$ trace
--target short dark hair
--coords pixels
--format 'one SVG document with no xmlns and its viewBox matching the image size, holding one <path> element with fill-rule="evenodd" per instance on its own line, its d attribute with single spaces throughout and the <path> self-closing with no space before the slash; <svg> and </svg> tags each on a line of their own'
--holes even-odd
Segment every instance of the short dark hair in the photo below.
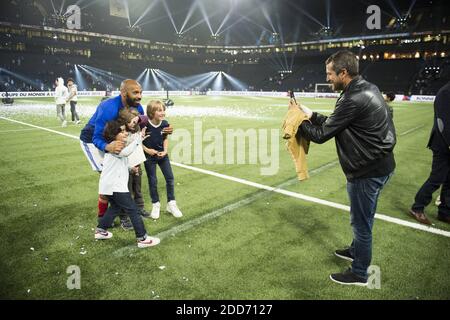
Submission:
<svg viewBox="0 0 450 320">
<path fill-rule="evenodd" d="M 122 125 L 119 121 L 115 120 L 114 120 L 106 123 L 103 133 L 103 135 L 107 143 L 109 143 L 115 140 L 116 136 L 121 132 L 122 132 Z"/>
<path fill-rule="evenodd" d="M 326 64 L 333 63 L 333 70 L 338 74 L 345 69 L 349 75 L 349 76 L 353 77 L 359 75 L 359 62 L 355 54 L 350 51 L 346 50 L 341 50 L 331 55 L 326 61 Z"/>
<path fill-rule="evenodd" d="M 75 81 L 71 78 L 69 78 L 68 77 L 67 82 L 72 81 L 70 82 L 74 82 Z"/>
</svg>

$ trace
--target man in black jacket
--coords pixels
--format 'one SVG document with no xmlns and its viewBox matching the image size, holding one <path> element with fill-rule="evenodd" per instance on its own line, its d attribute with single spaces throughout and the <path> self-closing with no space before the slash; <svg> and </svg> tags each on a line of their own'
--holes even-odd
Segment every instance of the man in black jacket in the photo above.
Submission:
<svg viewBox="0 0 450 320">
<path fill-rule="evenodd" d="M 438 208 L 438 220 L 448 223 L 450 223 L 450 81 L 445 86 L 440 89 L 434 101 L 434 122 L 429 141 L 427 147 L 431 149 L 433 154 L 432 166 L 432 170 L 429 177 L 416 194 L 414 203 L 409 212 L 416 220 L 422 223 L 430 225 L 431 223 L 424 213 L 424 208 L 431 202 L 433 193 L 442 185 L 440 197 L 441 202 Z"/>
<path fill-rule="evenodd" d="M 350 208 L 351 224 L 353 231 L 353 240 L 349 248 L 335 251 L 335 256 L 351 261 L 353 266 L 344 272 L 330 275 L 330 279 L 337 283 L 365 286 L 368 278 L 367 270 L 370 265 L 372 253 L 372 230 L 377 203 L 380 192 L 393 173 L 395 166 L 393 151 L 396 141 L 395 128 L 387 106 L 382 95 L 376 86 L 364 80 L 358 73 L 359 65 L 356 56 L 349 51 L 338 51 L 326 60 L 326 69 L 327 81 L 331 83 L 334 90 L 342 90 L 332 114 L 328 117 L 314 112 L 302 105 L 300 106 L 310 118 L 311 123 L 304 121 L 299 128 L 302 136 L 316 143 L 323 143 L 334 137 L 340 163 L 347 179 L 347 190 L 350 200 Z"/>
</svg>

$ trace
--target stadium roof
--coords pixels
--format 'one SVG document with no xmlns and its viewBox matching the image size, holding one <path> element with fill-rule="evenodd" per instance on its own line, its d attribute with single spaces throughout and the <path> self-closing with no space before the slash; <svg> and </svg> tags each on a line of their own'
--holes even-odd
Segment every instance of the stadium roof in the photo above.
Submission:
<svg viewBox="0 0 450 320">
<path fill-rule="evenodd" d="M 155 41 L 196 44 L 247 45 L 264 45 L 374 34 L 419 31 L 436 31 L 449 29 L 449 22 L 445 12 L 450 12 L 450 2 L 442 0 L 387 0 L 383 1 L 353 0 L 319 0 L 315 1 L 307 0 L 173 0 L 82 0 L 74 1 L 59 0 L 23 1 L 12 0 L 1 3 L 2 9 L 0 16 L 2 21 L 11 19 L 26 24 L 37 24 L 57 27 L 69 5 L 76 4 L 81 8 L 81 30 L 95 32 L 129 36 Z M 370 5 L 376 5 L 380 10 L 380 29 L 369 29 L 366 23 L 371 14 L 366 12 Z M 30 5 L 24 5 L 28 1 Z"/>
</svg>

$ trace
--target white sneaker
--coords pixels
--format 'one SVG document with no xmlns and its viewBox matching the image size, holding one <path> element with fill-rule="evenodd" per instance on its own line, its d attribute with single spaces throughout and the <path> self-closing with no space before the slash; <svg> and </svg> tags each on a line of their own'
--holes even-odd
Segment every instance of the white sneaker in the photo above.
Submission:
<svg viewBox="0 0 450 320">
<path fill-rule="evenodd" d="M 62 127 L 67 127 L 67 122 L 65 119 L 62 123 Z"/>
<path fill-rule="evenodd" d="M 158 203 L 153 203 L 152 210 L 150 216 L 151 218 L 156 220 L 157 219 L 159 218 L 160 214 L 160 202 L 156 202 Z"/>
<path fill-rule="evenodd" d="M 138 247 L 140 248 L 144 248 L 154 246 L 159 244 L 160 243 L 160 239 L 155 237 L 147 236 L 145 240 L 138 240 Z"/>
<path fill-rule="evenodd" d="M 78 120 L 77 119 L 76 124 L 80 124 L 81 122 L 82 121 Z"/>
<path fill-rule="evenodd" d="M 183 216 L 182 213 L 177 206 L 176 202 L 175 200 L 171 200 L 170 202 L 169 200 L 167 207 L 167 211 L 173 215 L 174 217 L 179 218 Z"/>
<path fill-rule="evenodd" d="M 103 240 L 112 238 L 113 234 L 111 232 L 107 231 L 96 231 L 95 234 L 95 239 L 99 240 Z"/>
</svg>

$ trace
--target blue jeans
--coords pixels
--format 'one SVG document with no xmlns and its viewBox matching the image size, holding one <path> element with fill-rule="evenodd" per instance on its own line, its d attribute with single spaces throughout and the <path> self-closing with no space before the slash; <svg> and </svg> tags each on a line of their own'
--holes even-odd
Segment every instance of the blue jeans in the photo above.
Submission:
<svg viewBox="0 0 450 320">
<path fill-rule="evenodd" d="M 129 216 L 135 232 L 137 238 L 140 239 L 145 238 L 146 234 L 145 226 L 141 217 L 138 212 L 138 209 L 136 205 L 129 192 L 123 193 L 114 192 L 112 196 L 108 196 L 109 206 L 104 216 L 100 220 L 97 227 L 106 230 L 113 224 L 114 218 L 122 212 L 122 210 Z"/>
<path fill-rule="evenodd" d="M 392 174 L 383 177 L 355 179 L 347 182 L 347 189 L 350 200 L 350 208 L 351 224 L 353 231 L 353 241 L 350 247 L 350 251 L 354 258 L 352 265 L 352 272 L 366 279 L 368 278 L 367 270 L 371 263 L 372 251 L 372 229 L 379 195 L 382 189 L 392 175 Z"/>
<path fill-rule="evenodd" d="M 175 200 L 174 187 L 174 177 L 170 163 L 169 157 L 167 155 L 160 159 L 156 157 L 149 157 L 144 163 L 148 179 L 150 194 L 153 203 L 159 202 L 159 197 L 157 189 L 157 178 L 156 167 L 158 164 L 165 178 L 166 182 L 167 197 L 167 201 Z"/>
</svg>

